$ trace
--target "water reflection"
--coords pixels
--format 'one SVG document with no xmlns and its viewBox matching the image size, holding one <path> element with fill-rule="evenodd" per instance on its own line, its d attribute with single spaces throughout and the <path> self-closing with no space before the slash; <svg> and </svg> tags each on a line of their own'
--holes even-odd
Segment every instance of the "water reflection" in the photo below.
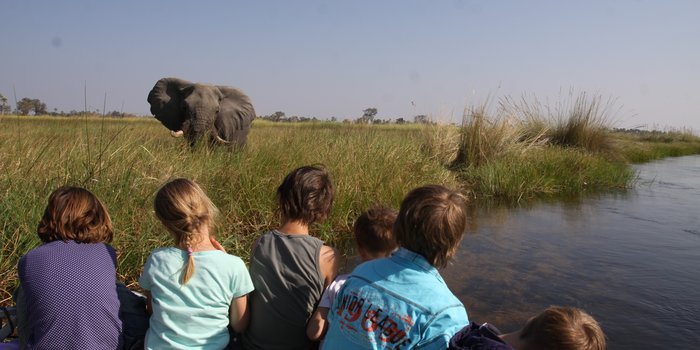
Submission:
<svg viewBox="0 0 700 350">
<path fill-rule="evenodd" d="M 694 156 L 660 161 L 639 166 L 639 182 L 634 190 L 566 201 L 532 204 L 515 208 L 474 208 L 470 215 L 472 223 L 454 263 L 443 272 L 448 283 L 465 304 L 471 319 L 480 322 L 488 321 L 507 331 L 515 330 L 530 317 L 549 305 L 571 305 L 585 309 L 600 321 L 609 339 L 609 349 L 670 348 L 694 348 L 700 337 L 696 332 L 700 326 L 700 274 L 696 272 L 700 257 L 700 220 L 698 212 L 700 199 L 700 157 Z"/>
</svg>

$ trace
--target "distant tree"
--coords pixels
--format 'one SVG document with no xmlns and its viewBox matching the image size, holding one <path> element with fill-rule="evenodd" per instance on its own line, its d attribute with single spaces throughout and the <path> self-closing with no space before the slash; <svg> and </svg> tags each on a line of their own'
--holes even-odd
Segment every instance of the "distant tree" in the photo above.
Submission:
<svg viewBox="0 0 700 350">
<path fill-rule="evenodd" d="M 30 111 L 34 108 L 34 103 L 32 99 L 25 97 L 16 103 L 16 110 L 18 114 L 23 115 L 28 115 Z"/>
<path fill-rule="evenodd" d="M 337 118 L 334 116 L 332 117 L 331 117 L 330 121 L 333 122 L 337 122 Z"/>
<path fill-rule="evenodd" d="M 405 119 L 401 117 L 396 119 L 396 124 L 403 124 L 407 122 L 404 120 Z"/>
<path fill-rule="evenodd" d="M 11 108 L 9 104 L 8 105 L 8 100 L 4 95 L 0 94 L 0 114 L 4 115 L 7 111 L 8 114 L 11 110 Z"/>
<path fill-rule="evenodd" d="M 416 115 L 414 118 L 414 123 L 421 124 L 425 124 L 429 123 L 428 117 L 425 115 Z"/>
<path fill-rule="evenodd" d="M 43 115 L 48 114 L 46 104 L 41 101 L 38 99 L 34 99 L 32 100 L 34 113 L 36 115 Z"/>
<path fill-rule="evenodd" d="M 285 113 L 281 111 L 277 111 L 269 116 L 269 119 L 272 121 L 276 122 L 281 121 L 286 118 L 286 117 Z"/>
</svg>

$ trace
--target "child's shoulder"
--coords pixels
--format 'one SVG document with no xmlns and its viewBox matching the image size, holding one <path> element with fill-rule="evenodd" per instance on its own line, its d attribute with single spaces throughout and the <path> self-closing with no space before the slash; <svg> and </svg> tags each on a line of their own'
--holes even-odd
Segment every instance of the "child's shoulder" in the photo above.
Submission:
<svg viewBox="0 0 700 350">
<path fill-rule="evenodd" d="M 150 255 L 153 256 L 162 257 L 170 255 L 178 255 L 182 253 L 182 250 L 178 248 L 174 247 L 160 247 L 151 251 Z"/>
<path fill-rule="evenodd" d="M 106 251 L 111 254 L 114 254 L 115 252 L 112 246 L 106 243 L 78 243 L 72 240 L 62 241 L 64 240 L 58 240 L 54 241 L 48 242 L 29 250 L 23 257 L 27 257 L 48 255 L 65 253 L 78 254 L 84 252 L 95 252 Z"/>
<path fill-rule="evenodd" d="M 229 264 L 236 265 L 241 265 L 245 266 L 243 259 L 235 255 L 230 254 L 219 250 L 213 251 L 207 251 L 207 256 L 216 261 L 221 261 L 219 262 Z"/>
</svg>

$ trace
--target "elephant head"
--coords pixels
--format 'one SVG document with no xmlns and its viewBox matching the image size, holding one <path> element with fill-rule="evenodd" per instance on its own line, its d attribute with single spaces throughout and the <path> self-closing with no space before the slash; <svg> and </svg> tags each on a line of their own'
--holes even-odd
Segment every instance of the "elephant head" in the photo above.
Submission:
<svg viewBox="0 0 700 350">
<path fill-rule="evenodd" d="M 192 146 L 203 139 L 212 143 L 220 143 L 235 146 L 243 146 L 246 141 L 255 112 L 249 97 L 239 90 L 232 87 L 193 83 L 177 78 L 163 78 L 158 81 L 148 95 L 151 113 L 175 136 L 184 135 Z"/>
</svg>

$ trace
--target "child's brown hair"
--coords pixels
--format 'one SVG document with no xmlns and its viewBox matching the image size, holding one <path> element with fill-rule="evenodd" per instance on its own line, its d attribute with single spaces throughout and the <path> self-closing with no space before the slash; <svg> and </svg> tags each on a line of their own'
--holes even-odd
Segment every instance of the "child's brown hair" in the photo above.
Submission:
<svg viewBox="0 0 700 350">
<path fill-rule="evenodd" d="M 287 175 L 277 190 L 277 200 L 281 216 L 284 221 L 298 221 L 308 225 L 326 218 L 330 211 L 334 200 L 334 190 L 329 173 L 322 166 L 303 166 L 294 170 Z"/>
<path fill-rule="evenodd" d="M 93 194 L 84 188 L 68 186 L 62 186 L 51 193 L 42 218 L 38 224 L 37 233 L 43 242 L 50 242 L 58 240 L 73 240 L 80 243 L 107 243 L 111 242 L 113 235 L 111 219 L 104 204 Z"/>
<path fill-rule="evenodd" d="M 536 316 L 530 319 L 520 332 L 520 339 L 524 345 L 523 350 L 547 349 L 570 350 L 602 350 L 606 348 L 605 336 L 601 328 L 594 318 L 585 312 L 577 308 L 552 306 Z"/>
<path fill-rule="evenodd" d="M 368 255 L 374 257 L 386 256 L 398 247 L 392 229 L 397 217 L 397 212 L 393 209 L 385 206 L 375 205 L 360 215 L 354 223 L 353 230 L 358 248 L 362 250 Z"/>
<path fill-rule="evenodd" d="M 466 227 L 467 219 L 466 204 L 467 200 L 463 195 L 439 185 L 429 185 L 414 189 L 406 196 L 401 205 L 397 219 L 394 225 L 394 232 L 397 242 L 400 246 L 419 254 L 426 258 L 434 266 L 440 268 L 446 266 L 450 258 L 455 254 Z"/>
<path fill-rule="evenodd" d="M 171 181 L 160 188 L 155 197 L 154 203 L 155 215 L 168 231 L 172 233 L 178 244 L 188 248 L 188 259 L 181 280 L 181 284 L 186 284 L 194 272 L 194 260 L 191 249 L 201 237 L 195 234 L 206 225 L 211 228 L 218 211 L 201 187 L 191 180 L 180 178 Z"/>
</svg>

